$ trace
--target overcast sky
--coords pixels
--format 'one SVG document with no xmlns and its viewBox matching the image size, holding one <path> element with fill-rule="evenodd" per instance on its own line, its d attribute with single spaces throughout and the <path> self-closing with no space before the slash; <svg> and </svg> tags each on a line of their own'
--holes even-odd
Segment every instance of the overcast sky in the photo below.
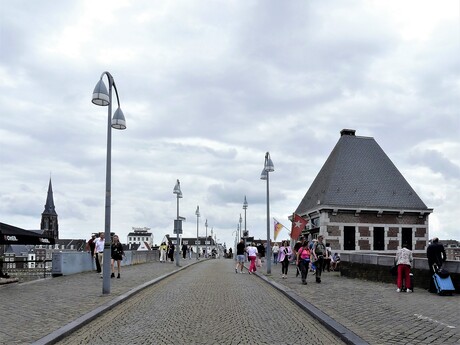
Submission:
<svg viewBox="0 0 460 345">
<path fill-rule="evenodd" d="M 200 206 L 199 236 L 205 236 L 205 219 L 219 241 L 233 245 L 245 194 L 248 202 L 247 227 L 254 237 L 266 239 L 266 182 L 259 179 L 268 150 L 276 168 L 270 175 L 270 214 L 290 229 L 289 215 L 295 210 L 340 137 L 340 129 L 353 128 L 358 136 L 373 136 L 428 207 L 435 209 L 430 218 L 430 237 L 460 240 L 460 12 L 458 0 L 428 1 L 306 1 L 100 1 L 0 0 L 0 221 L 26 229 L 39 229 L 51 174 L 61 238 L 89 238 L 91 232 L 104 231 L 105 173 L 107 138 L 107 108 L 91 104 L 92 91 L 105 70 L 113 75 L 127 123 L 126 131 L 112 130 L 112 229 L 124 242 L 132 227 L 151 227 L 157 244 L 166 233 L 172 234 L 177 200 L 172 192 L 177 178 L 181 181 L 180 215 L 185 217 L 184 236 L 197 236 L 196 206 Z M 277 240 L 289 237 L 285 229 Z"/>
</svg>

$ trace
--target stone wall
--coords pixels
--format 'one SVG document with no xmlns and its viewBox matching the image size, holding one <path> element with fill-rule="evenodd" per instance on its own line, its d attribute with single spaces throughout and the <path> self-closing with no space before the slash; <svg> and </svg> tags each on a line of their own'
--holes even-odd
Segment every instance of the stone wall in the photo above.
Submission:
<svg viewBox="0 0 460 345">
<path fill-rule="evenodd" d="M 341 253 L 340 269 L 341 275 L 348 277 L 396 284 L 396 277 L 391 275 L 390 270 L 394 263 L 394 256 L 367 254 L 345 253 Z M 414 258 L 412 272 L 414 276 L 414 281 L 415 289 L 428 289 L 431 277 L 428 268 L 428 263 L 426 258 Z M 446 261 L 442 267 L 449 271 L 457 293 L 460 293 L 460 261 Z"/>
</svg>

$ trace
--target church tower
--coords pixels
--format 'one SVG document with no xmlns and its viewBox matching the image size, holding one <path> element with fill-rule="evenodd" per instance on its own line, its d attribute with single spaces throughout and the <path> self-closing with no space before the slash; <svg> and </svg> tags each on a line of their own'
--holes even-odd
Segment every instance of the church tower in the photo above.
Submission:
<svg viewBox="0 0 460 345">
<path fill-rule="evenodd" d="M 51 237 L 55 239 L 59 239 L 58 224 L 58 216 L 55 210 L 52 187 L 51 178 L 50 178 L 45 208 L 42 214 L 41 220 L 41 224 L 40 229 L 43 230 L 43 235 Z"/>
</svg>

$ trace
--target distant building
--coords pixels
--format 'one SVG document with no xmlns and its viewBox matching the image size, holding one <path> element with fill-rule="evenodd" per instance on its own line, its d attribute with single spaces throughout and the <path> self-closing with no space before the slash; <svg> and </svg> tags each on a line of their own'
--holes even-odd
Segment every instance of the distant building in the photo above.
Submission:
<svg viewBox="0 0 460 345">
<path fill-rule="evenodd" d="M 445 249 L 447 260 L 452 261 L 460 261 L 460 242 L 456 240 L 439 240 L 439 242 L 443 244 Z"/>
<path fill-rule="evenodd" d="M 149 248 L 153 247 L 153 239 L 154 241 L 153 235 L 150 231 L 150 228 L 146 227 L 140 228 L 136 227 L 132 227 L 132 232 L 130 232 L 127 236 L 127 244 L 139 244 L 144 243 L 145 247 L 149 247 Z"/>
<path fill-rule="evenodd" d="M 294 212 L 310 222 L 302 234 L 315 238 L 321 233 L 334 251 L 347 251 L 393 253 L 404 243 L 415 253 L 424 255 L 429 237 L 429 216 L 434 210 L 427 207 L 389 158 L 373 138 L 355 136 L 355 130 L 343 129 L 339 140 L 297 208 Z"/>
<path fill-rule="evenodd" d="M 56 239 L 60 238 L 59 237 L 58 216 L 55 210 L 51 178 L 50 178 L 45 208 L 41 216 L 41 223 L 40 228 L 43 232 L 43 235 Z"/>
<path fill-rule="evenodd" d="M 191 247 L 195 256 L 198 245 L 198 251 L 201 256 L 203 252 L 207 246 L 209 254 L 213 248 L 219 248 L 222 246 L 217 243 L 213 237 L 209 236 L 207 237 L 198 237 L 198 241 L 196 237 L 184 237 L 180 238 L 179 250 L 181 250 L 182 245 L 186 245 Z M 167 245 L 170 241 L 177 249 L 177 240 L 176 235 L 172 236 L 168 234 L 163 237 L 162 242 L 165 242 Z"/>
</svg>

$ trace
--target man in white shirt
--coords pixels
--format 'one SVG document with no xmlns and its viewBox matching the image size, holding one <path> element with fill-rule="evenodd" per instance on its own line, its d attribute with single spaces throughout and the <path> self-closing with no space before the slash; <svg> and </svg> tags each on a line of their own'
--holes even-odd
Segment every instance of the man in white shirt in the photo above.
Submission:
<svg viewBox="0 0 460 345">
<path fill-rule="evenodd" d="M 103 256 L 105 241 L 105 235 L 102 231 L 99 235 L 99 239 L 98 237 L 95 241 L 95 246 L 94 255 L 99 262 L 101 269 L 100 276 L 103 277 L 102 273 L 103 269 Z"/>
</svg>

